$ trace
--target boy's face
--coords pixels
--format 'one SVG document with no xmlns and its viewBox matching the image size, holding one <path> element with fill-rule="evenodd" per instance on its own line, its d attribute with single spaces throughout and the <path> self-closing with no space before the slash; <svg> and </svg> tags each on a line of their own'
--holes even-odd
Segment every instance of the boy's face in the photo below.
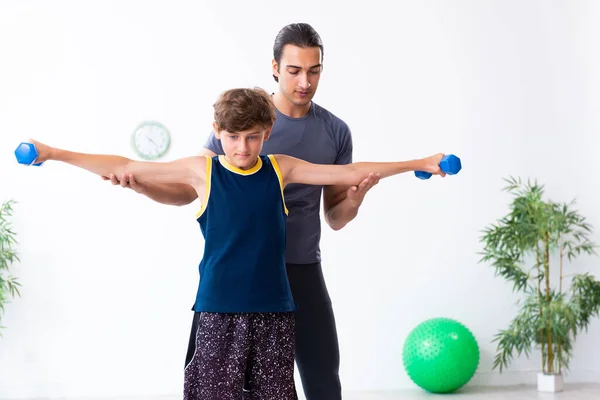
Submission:
<svg viewBox="0 0 600 400">
<path fill-rule="evenodd" d="M 273 74 L 278 77 L 279 81 L 280 90 L 291 103 L 298 106 L 304 106 L 310 103 L 316 92 L 319 82 L 322 70 L 321 59 L 321 52 L 319 47 L 315 47 L 303 48 L 292 45 L 285 45 L 283 49 L 281 59 L 279 65 L 274 59 L 272 62 Z"/>
<path fill-rule="evenodd" d="M 220 140 L 225 154 L 226 160 L 234 166 L 243 170 L 253 168 L 262 149 L 264 141 L 268 140 L 272 128 L 265 128 L 257 126 L 247 130 L 233 133 L 223 130 L 219 130 L 217 124 L 213 123 L 214 130 L 216 138 Z"/>
</svg>

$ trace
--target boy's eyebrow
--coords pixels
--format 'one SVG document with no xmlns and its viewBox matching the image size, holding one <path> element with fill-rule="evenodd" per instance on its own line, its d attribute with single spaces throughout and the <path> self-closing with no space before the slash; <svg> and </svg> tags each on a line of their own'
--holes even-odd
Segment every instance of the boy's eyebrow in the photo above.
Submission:
<svg viewBox="0 0 600 400">
<path fill-rule="evenodd" d="M 288 64 L 287 66 L 286 64 L 286 67 L 293 68 L 302 69 L 302 67 L 294 65 L 292 65 Z M 321 64 L 318 64 L 314 65 L 308 68 L 310 69 L 317 68 L 315 67 L 320 67 L 323 65 Z"/>
<path fill-rule="evenodd" d="M 259 134 L 262 132 L 260 131 L 255 131 L 246 133 L 244 134 L 248 136 L 250 135 L 254 135 Z M 233 135 L 239 135 L 242 133 L 236 132 L 228 132 L 228 134 Z"/>
</svg>

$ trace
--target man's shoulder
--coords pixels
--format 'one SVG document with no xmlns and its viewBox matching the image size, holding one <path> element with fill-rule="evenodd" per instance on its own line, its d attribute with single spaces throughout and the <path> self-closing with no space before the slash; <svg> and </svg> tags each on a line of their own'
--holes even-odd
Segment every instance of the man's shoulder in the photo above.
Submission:
<svg viewBox="0 0 600 400">
<path fill-rule="evenodd" d="M 316 117 L 320 119 L 330 128 L 336 133 L 349 134 L 350 132 L 349 126 L 343 119 L 339 117 L 335 114 L 324 107 L 314 102 L 313 103 L 313 113 Z"/>
</svg>

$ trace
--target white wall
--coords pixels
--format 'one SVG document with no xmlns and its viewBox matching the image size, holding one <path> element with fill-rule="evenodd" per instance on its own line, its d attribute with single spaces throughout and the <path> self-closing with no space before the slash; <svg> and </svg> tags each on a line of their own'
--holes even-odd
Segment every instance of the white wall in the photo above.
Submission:
<svg viewBox="0 0 600 400">
<path fill-rule="evenodd" d="M 435 315 L 460 319 L 476 334 L 483 355 L 474 384 L 533 382 L 539 358 L 517 360 L 505 375 L 490 371 L 495 348 L 489 340 L 512 319 L 515 296 L 490 267 L 478 264 L 479 230 L 505 213 L 509 198 L 501 191 L 504 175 L 538 178 L 556 200 L 578 199 L 580 209 L 595 226 L 600 226 L 600 165 L 597 161 L 600 95 L 599 4 L 592 1 L 400 1 L 393 6 L 378 0 L 351 7 L 346 1 L 310 2 L 241 1 L 231 2 L 158 1 L 0 1 L 0 199 L 17 198 L 15 226 L 19 236 L 22 263 L 12 268 L 23 284 L 22 296 L 8 306 L 0 346 L 0 397 L 179 394 L 203 241 L 194 218 L 197 204 L 181 208 L 162 206 L 109 184 L 84 171 L 51 162 L 39 169 L 18 166 L 11 151 L 28 136 L 74 150 L 113 153 L 134 157 L 128 142 L 131 131 L 143 119 L 158 119 L 173 131 L 174 140 L 167 160 L 196 153 L 211 129 L 212 104 L 222 89 L 253 85 L 274 89 L 270 71 L 272 41 L 279 28 L 292 21 L 311 22 L 325 41 L 325 69 L 316 101 L 347 121 L 353 129 L 356 160 L 389 160 L 422 157 L 439 151 L 459 154 L 465 167 L 459 176 L 423 182 L 409 174 L 384 181 L 369 194 L 358 218 L 341 232 L 323 229 L 323 265 L 336 312 L 342 356 L 341 376 L 346 390 L 413 388 L 403 369 L 401 355 L 404 338 L 416 324 Z M 600 379 L 600 323 L 595 321 L 587 335 L 580 337 L 568 381 Z M 583 258 L 573 268 L 600 271 L 598 258 Z"/>
</svg>

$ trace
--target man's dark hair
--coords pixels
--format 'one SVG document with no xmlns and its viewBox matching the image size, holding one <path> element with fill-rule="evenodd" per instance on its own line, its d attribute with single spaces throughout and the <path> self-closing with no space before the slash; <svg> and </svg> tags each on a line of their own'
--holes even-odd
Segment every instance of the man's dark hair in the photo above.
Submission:
<svg viewBox="0 0 600 400">
<path fill-rule="evenodd" d="M 324 53 L 324 48 L 320 36 L 312 26 L 306 23 L 292 23 L 282 28 L 276 36 L 273 47 L 273 57 L 279 66 L 284 46 L 288 45 L 288 44 L 303 48 L 318 47 L 320 48 L 322 61 Z M 273 76 L 276 82 L 278 82 L 278 78 L 274 75 Z"/>
</svg>

